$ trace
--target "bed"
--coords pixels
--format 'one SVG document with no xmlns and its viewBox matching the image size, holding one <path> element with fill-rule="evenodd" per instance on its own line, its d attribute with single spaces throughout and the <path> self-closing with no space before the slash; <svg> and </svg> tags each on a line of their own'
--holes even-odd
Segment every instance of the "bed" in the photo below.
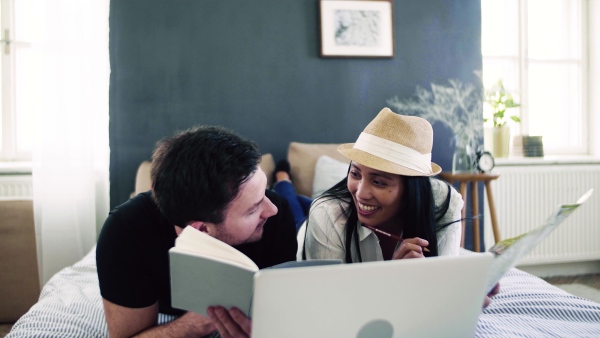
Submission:
<svg viewBox="0 0 600 338">
<path fill-rule="evenodd" d="M 512 269 L 501 279 L 501 292 L 493 298 L 492 304 L 480 314 L 475 337 L 600 337 L 600 304 L 575 296 L 547 283 L 541 279 L 518 269 Z M 96 271 L 94 247 L 88 254 L 75 264 L 62 270 L 56 274 L 44 285 L 38 300 L 14 325 L 7 338 L 32 337 L 108 337 L 108 332 L 104 317 Z M 288 152 L 288 159 L 292 167 L 291 174 L 298 191 L 309 196 L 317 194 L 332 181 L 339 179 L 333 173 L 345 170 L 347 166 L 345 159 L 336 155 L 334 144 L 310 144 L 292 143 Z M 135 190 L 142 191 L 148 187 L 147 177 L 145 173 L 149 166 L 145 163 L 139 166 Z M 263 157 L 261 165 L 269 177 L 274 167 L 273 158 L 268 154 Z M 174 320 L 174 316 L 159 314 L 158 323 L 162 324 Z M 476 254 L 462 248 L 461 255 Z"/>
<path fill-rule="evenodd" d="M 517 269 L 511 269 L 501 281 L 501 291 L 480 315 L 475 337 L 600 337 L 600 304 L 574 296 L 532 275 Z M 43 288 L 38 301 L 30 310 L 17 321 L 6 338 L 45 337 L 107 337 L 108 333 L 104 318 L 95 265 L 95 247 L 85 257 L 75 264 L 60 271 L 49 280 Z M 159 314 L 158 323 L 166 323 L 176 318 L 169 315 Z M 474 254 L 463 249 L 461 254 Z"/>
</svg>

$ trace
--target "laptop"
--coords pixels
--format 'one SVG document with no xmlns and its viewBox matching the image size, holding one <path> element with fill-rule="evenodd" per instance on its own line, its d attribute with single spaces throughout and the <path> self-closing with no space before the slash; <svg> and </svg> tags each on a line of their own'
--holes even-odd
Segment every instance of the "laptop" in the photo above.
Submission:
<svg viewBox="0 0 600 338">
<path fill-rule="evenodd" d="M 491 252 L 473 255 L 351 264 L 288 269 L 260 270 L 254 277 L 254 295 L 252 307 L 252 337 L 257 338 L 353 337 L 362 338 L 423 337 L 474 337 L 478 317 L 482 310 L 485 294 L 485 285 L 493 258 Z"/>
</svg>

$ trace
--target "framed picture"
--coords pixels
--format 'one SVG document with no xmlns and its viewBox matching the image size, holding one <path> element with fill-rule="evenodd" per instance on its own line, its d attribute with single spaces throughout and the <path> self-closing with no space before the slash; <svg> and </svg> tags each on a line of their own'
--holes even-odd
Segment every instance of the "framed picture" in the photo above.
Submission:
<svg viewBox="0 0 600 338">
<path fill-rule="evenodd" d="M 320 0 L 321 57 L 374 57 L 389 58 L 394 57 L 392 5 L 392 0 Z"/>
</svg>

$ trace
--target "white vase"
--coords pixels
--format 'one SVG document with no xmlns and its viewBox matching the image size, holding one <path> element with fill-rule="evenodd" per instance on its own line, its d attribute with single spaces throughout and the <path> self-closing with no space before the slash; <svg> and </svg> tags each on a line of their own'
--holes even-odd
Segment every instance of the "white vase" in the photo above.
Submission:
<svg viewBox="0 0 600 338">
<path fill-rule="evenodd" d="M 495 158 L 504 158 L 508 157 L 509 153 L 510 137 L 510 128 L 507 126 L 500 127 L 484 127 L 484 146 L 487 151 L 490 151 Z"/>
</svg>

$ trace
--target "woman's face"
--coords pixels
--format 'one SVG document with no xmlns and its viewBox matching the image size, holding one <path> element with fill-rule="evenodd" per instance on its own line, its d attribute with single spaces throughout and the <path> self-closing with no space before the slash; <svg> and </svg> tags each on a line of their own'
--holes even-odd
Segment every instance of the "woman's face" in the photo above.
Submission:
<svg viewBox="0 0 600 338">
<path fill-rule="evenodd" d="M 367 225 L 375 227 L 381 227 L 392 226 L 397 220 L 399 216 L 400 206 L 400 202 L 404 193 L 404 182 L 400 175 L 391 174 L 370 168 L 352 161 L 348 176 L 347 185 L 349 190 L 352 195 L 357 208 L 358 220 Z"/>
</svg>

